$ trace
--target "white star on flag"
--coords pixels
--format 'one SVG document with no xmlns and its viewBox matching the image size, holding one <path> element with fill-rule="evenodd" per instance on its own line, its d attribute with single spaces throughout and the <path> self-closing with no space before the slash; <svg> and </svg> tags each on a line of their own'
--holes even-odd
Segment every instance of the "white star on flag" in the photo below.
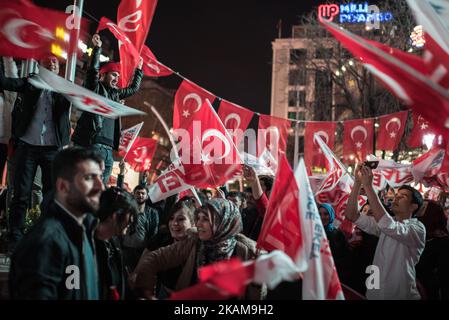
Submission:
<svg viewBox="0 0 449 320">
<path fill-rule="evenodd" d="M 396 132 L 391 132 L 390 134 L 390 138 L 395 138 L 396 136 Z"/>
<path fill-rule="evenodd" d="M 362 149 L 361 148 L 363 144 L 361 142 L 357 142 L 356 144 L 356 148 L 358 149 Z"/>
<path fill-rule="evenodd" d="M 191 115 L 190 114 L 188 110 L 184 110 L 182 116 L 183 114 L 183 117 L 187 118 Z"/>
<path fill-rule="evenodd" d="M 426 123 L 422 123 L 421 126 L 421 130 L 423 130 L 427 129 L 428 125 Z"/>
</svg>

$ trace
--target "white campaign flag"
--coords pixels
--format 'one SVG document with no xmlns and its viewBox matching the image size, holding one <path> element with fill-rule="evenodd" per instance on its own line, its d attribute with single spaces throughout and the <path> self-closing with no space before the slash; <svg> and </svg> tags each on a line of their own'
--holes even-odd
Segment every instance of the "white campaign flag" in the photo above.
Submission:
<svg viewBox="0 0 449 320">
<path fill-rule="evenodd" d="M 308 268 L 303 274 L 303 279 L 302 294 L 304 300 L 344 300 L 344 296 L 335 266 L 329 244 L 320 216 L 308 178 L 304 160 L 301 158 L 295 173 L 295 178 L 299 187 L 299 199 L 301 226 L 307 255 L 304 257 L 307 261 Z"/>
<path fill-rule="evenodd" d="M 29 79 L 29 82 L 34 86 L 38 88 L 53 91 L 63 95 L 77 108 L 82 110 L 100 115 L 105 117 L 114 119 L 121 116 L 140 115 L 145 115 L 146 113 L 142 111 L 128 107 L 119 103 L 106 98 L 75 84 L 70 82 L 48 70 L 42 67 L 39 67 L 39 74 Z"/>
</svg>

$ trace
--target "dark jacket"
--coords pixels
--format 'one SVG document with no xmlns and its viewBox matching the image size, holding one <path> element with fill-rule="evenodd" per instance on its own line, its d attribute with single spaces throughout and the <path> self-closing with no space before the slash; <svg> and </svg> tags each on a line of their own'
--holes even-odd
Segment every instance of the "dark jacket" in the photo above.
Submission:
<svg viewBox="0 0 449 320">
<path fill-rule="evenodd" d="M 96 238 L 95 241 L 97 253 L 98 271 L 100 283 L 100 299 L 105 300 L 114 300 L 113 290 L 116 290 L 119 299 L 123 300 L 125 296 L 125 273 L 122 254 L 119 241 L 115 238 L 105 241 Z"/>
<path fill-rule="evenodd" d="M 0 89 L 22 93 L 17 98 L 12 114 L 12 137 L 16 139 L 22 137 L 28 129 L 37 109 L 37 102 L 42 92 L 42 89 L 36 88 L 28 82 L 28 78 L 6 78 L 0 73 Z M 52 93 L 53 101 L 52 109 L 53 113 L 53 120 L 55 127 L 56 142 L 58 147 L 61 147 L 69 144 L 70 140 L 70 116 L 69 112 L 70 108 L 70 102 L 61 95 L 54 92 Z M 32 75 L 29 77 L 33 77 L 36 75 Z"/>
<path fill-rule="evenodd" d="M 99 115 L 87 112 L 83 112 L 77 123 L 72 139 L 77 144 L 83 146 L 90 146 L 96 143 L 106 144 L 118 150 L 120 138 L 121 126 L 120 118 L 113 120 L 105 118 Z M 99 81 L 99 73 L 101 48 L 95 47 L 92 54 L 92 59 L 87 71 L 85 85 L 86 88 L 98 94 L 116 102 L 133 95 L 137 92 L 140 86 L 143 75 L 142 70 L 136 69 L 132 82 L 128 87 L 121 89 L 117 89 L 106 86 Z M 113 141 L 107 136 L 106 132 L 113 131 Z M 106 126 L 114 126 L 114 128 L 106 128 Z"/>
<path fill-rule="evenodd" d="M 88 213 L 81 226 L 58 205 L 53 201 L 48 206 L 48 210 L 39 221 L 25 236 L 18 244 L 12 256 L 9 278 L 9 288 L 12 299 L 81 300 L 87 299 L 87 287 L 84 267 L 83 240 L 84 228 L 95 254 L 95 248 L 93 235 L 98 220 Z M 68 266 L 77 266 L 79 271 L 79 289 L 68 289 L 66 283 L 71 283 L 71 278 L 75 273 L 69 270 Z"/>
</svg>

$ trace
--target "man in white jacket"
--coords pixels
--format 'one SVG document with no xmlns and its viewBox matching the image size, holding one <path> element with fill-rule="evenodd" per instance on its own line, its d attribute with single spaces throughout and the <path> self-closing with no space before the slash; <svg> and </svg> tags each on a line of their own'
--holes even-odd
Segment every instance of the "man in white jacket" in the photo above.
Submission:
<svg viewBox="0 0 449 320">
<path fill-rule="evenodd" d="M 367 280 L 367 298 L 373 300 L 417 300 L 421 298 L 416 285 L 416 275 L 415 266 L 418 262 L 425 246 L 426 231 L 424 225 L 413 216 L 421 208 L 423 201 L 421 194 L 415 189 L 405 185 L 400 187 L 394 198 L 391 209 L 395 217 L 389 215 L 379 199 L 372 185 L 373 175 L 370 168 L 364 165 L 356 167 L 354 184 L 344 216 L 365 232 L 379 237 L 371 270 L 372 274 Z M 362 185 L 366 193 L 373 216 L 360 215 L 357 208 L 357 199 Z M 370 278 L 378 278 L 370 282 Z"/>
</svg>

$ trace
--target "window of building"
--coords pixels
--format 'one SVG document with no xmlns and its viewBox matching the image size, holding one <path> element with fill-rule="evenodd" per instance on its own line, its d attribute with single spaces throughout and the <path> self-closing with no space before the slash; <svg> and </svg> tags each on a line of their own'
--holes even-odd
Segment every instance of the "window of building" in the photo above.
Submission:
<svg viewBox="0 0 449 320">
<path fill-rule="evenodd" d="M 288 96 L 288 103 L 289 107 L 295 107 L 299 106 L 304 107 L 306 106 L 306 92 L 302 90 L 300 91 L 289 91 Z"/>
<path fill-rule="evenodd" d="M 288 118 L 292 120 L 299 120 L 304 121 L 305 119 L 305 112 L 303 111 L 299 111 L 301 112 L 288 112 Z"/>
<path fill-rule="evenodd" d="M 297 69 L 293 69 L 289 71 L 289 85 L 291 86 L 302 85 L 306 85 L 307 75 L 306 69 L 304 68 L 301 68 Z"/>
<path fill-rule="evenodd" d="M 316 50 L 316 59 L 331 59 L 333 55 L 333 48 L 318 47 Z"/>
<path fill-rule="evenodd" d="M 290 64 L 297 65 L 303 65 L 306 63 L 307 55 L 307 49 L 291 49 L 290 52 Z"/>
</svg>

